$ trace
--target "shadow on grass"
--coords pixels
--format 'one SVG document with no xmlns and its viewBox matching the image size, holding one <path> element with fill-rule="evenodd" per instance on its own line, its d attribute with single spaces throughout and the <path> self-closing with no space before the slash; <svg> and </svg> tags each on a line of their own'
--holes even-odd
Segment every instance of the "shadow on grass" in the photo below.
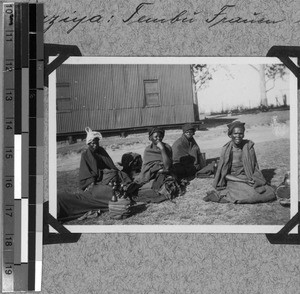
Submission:
<svg viewBox="0 0 300 294">
<path fill-rule="evenodd" d="M 141 213 L 147 210 L 147 204 L 145 203 L 138 203 L 134 205 L 131 208 L 131 216 L 133 216 Z"/>
<path fill-rule="evenodd" d="M 267 182 L 269 185 L 271 182 L 271 181 L 273 178 L 275 174 L 275 169 L 262 169 L 261 171 Z"/>
</svg>

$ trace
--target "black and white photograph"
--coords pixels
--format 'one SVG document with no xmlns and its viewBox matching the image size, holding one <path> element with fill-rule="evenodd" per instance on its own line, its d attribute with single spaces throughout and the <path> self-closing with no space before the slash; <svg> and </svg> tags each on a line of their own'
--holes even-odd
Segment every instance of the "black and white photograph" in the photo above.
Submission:
<svg viewBox="0 0 300 294">
<path fill-rule="evenodd" d="M 297 211 L 297 196 L 298 187 L 297 146 L 297 80 L 286 66 L 275 58 L 200 57 L 132 58 L 71 57 L 49 76 L 49 194 L 50 212 L 72 232 L 173 232 L 268 233 L 277 232 Z"/>
</svg>

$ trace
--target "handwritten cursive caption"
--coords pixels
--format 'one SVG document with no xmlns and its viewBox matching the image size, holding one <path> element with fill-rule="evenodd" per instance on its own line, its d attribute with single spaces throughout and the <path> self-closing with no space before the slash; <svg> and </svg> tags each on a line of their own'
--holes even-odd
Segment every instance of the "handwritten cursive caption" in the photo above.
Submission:
<svg viewBox="0 0 300 294">
<path fill-rule="evenodd" d="M 45 33 L 57 25 L 66 27 L 66 33 L 69 34 L 84 25 L 101 25 L 113 22 L 119 20 L 125 25 L 152 24 L 170 25 L 179 24 L 191 25 L 192 24 L 201 21 L 211 29 L 217 26 L 224 25 L 273 25 L 287 21 L 283 18 L 279 19 L 264 15 L 262 12 L 255 11 L 249 16 L 241 16 L 235 5 L 225 5 L 218 11 L 214 13 L 209 17 L 205 17 L 203 11 L 189 11 L 186 9 L 167 16 L 157 16 L 156 13 L 154 3 L 146 2 L 142 2 L 133 9 L 132 12 L 126 12 L 126 15 L 119 16 L 113 15 L 96 14 L 92 15 L 80 15 L 76 10 L 71 13 L 64 12 L 60 14 L 45 15 L 44 19 L 45 27 Z M 300 23 L 300 21 L 295 21 L 295 23 Z"/>
</svg>

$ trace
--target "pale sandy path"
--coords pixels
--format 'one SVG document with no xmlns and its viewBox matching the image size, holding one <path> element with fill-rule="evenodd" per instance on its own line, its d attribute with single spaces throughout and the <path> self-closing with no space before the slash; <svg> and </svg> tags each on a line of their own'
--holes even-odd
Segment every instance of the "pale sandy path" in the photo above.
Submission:
<svg viewBox="0 0 300 294">
<path fill-rule="evenodd" d="M 216 149 L 220 149 L 229 139 L 226 133 L 227 127 L 225 125 L 205 131 L 198 131 L 195 136 L 195 138 L 201 149 L 201 151 L 206 153 L 208 158 L 216 153 Z M 279 131 L 270 126 L 256 126 L 246 130 L 245 139 L 250 139 L 257 143 L 279 140 L 285 138 L 289 138 L 289 130 L 288 123 L 278 127 L 280 127 Z M 123 154 L 127 152 L 135 152 L 142 155 L 144 150 L 148 143 L 140 143 L 128 146 L 121 145 L 119 150 L 111 147 L 106 149 L 109 154 L 112 158 L 114 162 L 119 162 Z M 69 154 L 57 159 L 57 171 L 70 171 L 79 168 L 81 154 Z M 165 141 L 171 145 L 181 134 L 181 130 L 172 130 L 166 132 Z M 145 136 L 145 134 L 140 134 L 140 136 Z M 133 136 L 139 136 L 138 134 Z"/>
</svg>

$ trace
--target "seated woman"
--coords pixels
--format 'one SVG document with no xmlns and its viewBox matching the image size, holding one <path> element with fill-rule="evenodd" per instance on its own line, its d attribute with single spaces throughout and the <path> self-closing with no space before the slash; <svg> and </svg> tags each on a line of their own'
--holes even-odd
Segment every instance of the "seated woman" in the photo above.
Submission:
<svg viewBox="0 0 300 294">
<path fill-rule="evenodd" d="M 165 133 L 163 129 L 156 127 L 149 130 L 149 139 L 151 143 L 144 151 L 142 168 L 140 174 L 134 181 L 141 187 L 138 193 L 138 201 L 155 202 L 160 202 L 173 197 L 176 192 L 176 180 L 171 176 L 172 158 L 172 147 L 166 143 L 162 142 Z"/>
<path fill-rule="evenodd" d="M 112 198 L 113 193 L 112 184 L 114 182 L 123 184 L 129 186 L 132 182 L 126 173 L 119 171 L 104 148 L 99 145 L 99 141 L 103 138 L 99 132 L 93 132 L 88 126 L 85 130 L 87 131 L 86 143 L 89 147 L 82 153 L 79 171 L 79 185 L 83 192 L 74 194 L 65 192 L 61 193 L 58 193 L 58 219 L 65 220 L 75 219 L 90 211 L 107 211 L 109 202 Z"/>
<path fill-rule="evenodd" d="M 262 173 L 259 169 L 254 148 L 254 143 L 249 140 L 243 140 L 245 129 L 245 123 L 237 121 L 228 125 L 228 136 L 232 139 L 223 148 L 221 154 L 220 159 L 213 183 L 213 187 L 217 190 L 206 193 L 209 194 L 203 199 L 206 201 L 210 201 L 227 203 L 229 202 L 238 204 L 266 202 L 271 201 L 276 199 L 275 193 L 271 187 L 267 185 L 266 181 Z"/>
<path fill-rule="evenodd" d="M 89 147 L 82 153 L 81 158 L 79 173 L 79 185 L 82 190 L 91 190 L 95 184 L 102 184 L 106 185 L 114 181 L 119 182 L 119 180 L 123 183 L 129 184 L 131 181 L 126 173 L 120 172 L 113 162 L 111 158 L 108 154 L 104 148 L 99 145 L 99 141 L 103 138 L 99 132 L 93 132 L 90 128 L 86 128 L 87 136 L 86 142 Z"/>
<path fill-rule="evenodd" d="M 200 149 L 194 138 L 195 131 L 196 131 L 192 124 L 188 123 L 182 126 L 183 133 L 181 137 L 176 140 L 172 146 L 173 156 L 173 170 L 176 175 L 180 178 L 190 177 L 195 175 L 197 171 L 203 168 L 205 165 L 203 157 L 202 157 Z"/>
</svg>

